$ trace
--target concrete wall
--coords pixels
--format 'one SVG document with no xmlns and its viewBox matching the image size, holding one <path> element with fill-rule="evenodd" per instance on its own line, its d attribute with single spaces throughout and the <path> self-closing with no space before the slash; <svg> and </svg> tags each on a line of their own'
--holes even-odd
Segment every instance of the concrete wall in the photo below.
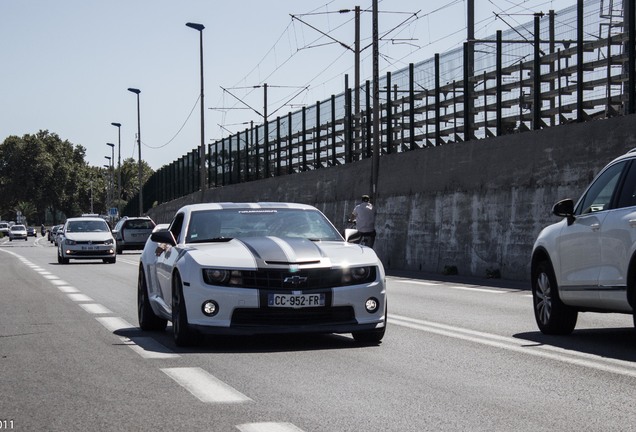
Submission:
<svg viewBox="0 0 636 432">
<path fill-rule="evenodd" d="M 561 126 L 525 133 L 381 156 L 376 205 L 377 212 L 376 225 L 378 235 L 374 247 L 387 268 L 441 273 L 446 266 L 456 266 L 461 275 L 486 276 L 488 271 L 498 270 L 503 278 L 524 280 L 529 277 L 529 259 L 533 242 L 541 228 L 559 220 L 550 214 L 552 205 L 562 198 L 577 198 L 599 169 L 616 156 L 636 147 L 636 116 L 623 117 Z M 365 160 L 351 164 L 208 190 L 205 201 L 290 201 L 311 204 L 319 208 L 340 228 L 361 194 L 370 194 L 371 160 Z M 177 209 L 183 205 L 200 201 L 202 194 L 198 193 L 151 209 L 148 214 L 158 222 L 169 222 Z"/>
</svg>

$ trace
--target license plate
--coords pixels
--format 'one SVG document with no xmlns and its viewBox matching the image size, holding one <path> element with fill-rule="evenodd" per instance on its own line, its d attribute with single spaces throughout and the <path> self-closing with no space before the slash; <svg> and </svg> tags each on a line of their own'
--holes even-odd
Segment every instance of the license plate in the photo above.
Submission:
<svg viewBox="0 0 636 432">
<path fill-rule="evenodd" d="M 95 246 L 82 246 L 82 250 L 89 251 L 93 251 L 99 249 Z"/>
<path fill-rule="evenodd" d="M 271 307 L 294 308 L 317 307 L 325 307 L 325 296 L 324 292 L 319 294 L 268 294 L 268 306 Z"/>
</svg>

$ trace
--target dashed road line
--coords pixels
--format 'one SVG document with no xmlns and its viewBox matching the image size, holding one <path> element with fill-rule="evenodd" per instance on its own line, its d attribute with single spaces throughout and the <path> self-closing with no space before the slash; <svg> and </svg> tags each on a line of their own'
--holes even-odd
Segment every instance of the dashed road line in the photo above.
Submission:
<svg viewBox="0 0 636 432">
<path fill-rule="evenodd" d="M 78 305 L 83 308 L 88 313 L 97 315 L 100 314 L 113 314 L 113 312 L 104 306 L 100 304 L 92 303 L 82 303 Z"/>
<path fill-rule="evenodd" d="M 250 423 L 238 425 L 235 427 L 241 432 L 303 432 L 303 430 L 290 423 L 261 422 L 263 423 Z"/>
<path fill-rule="evenodd" d="M 205 403 L 239 403 L 251 401 L 251 399 L 197 366 L 190 368 L 163 368 L 160 370 L 167 375 L 191 393 L 201 401 Z"/>
</svg>

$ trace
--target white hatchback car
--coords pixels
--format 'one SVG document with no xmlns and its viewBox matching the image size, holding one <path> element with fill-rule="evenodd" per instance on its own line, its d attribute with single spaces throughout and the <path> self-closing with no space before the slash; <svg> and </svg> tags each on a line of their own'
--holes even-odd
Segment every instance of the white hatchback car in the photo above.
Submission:
<svg viewBox="0 0 636 432">
<path fill-rule="evenodd" d="M 573 200 L 568 199 L 555 203 L 552 213 L 565 219 L 542 230 L 533 247 L 531 266 L 532 289 L 535 318 L 540 330 L 547 334 L 569 334 L 574 330 L 579 312 L 609 312 L 634 314 L 636 303 L 636 149 L 610 162 L 595 178 L 575 205 Z"/>
<path fill-rule="evenodd" d="M 17 239 L 22 239 L 26 241 L 28 237 L 25 225 L 19 224 L 14 224 L 9 230 L 9 240 L 11 241 Z"/>
<path fill-rule="evenodd" d="M 57 248 L 58 263 L 67 265 L 70 259 L 100 259 L 107 263 L 116 263 L 116 244 L 110 229 L 105 220 L 98 217 L 79 217 L 77 218 L 68 218 L 63 228 L 58 231 L 58 235 Z"/>
</svg>

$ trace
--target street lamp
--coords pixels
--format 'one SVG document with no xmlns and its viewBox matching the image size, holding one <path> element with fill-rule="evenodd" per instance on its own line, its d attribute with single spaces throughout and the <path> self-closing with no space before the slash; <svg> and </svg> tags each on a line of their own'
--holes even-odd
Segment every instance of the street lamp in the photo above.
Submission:
<svg viewBox="0 0 636 432">
<path fill-rule="evenodd" d="M 121 199 L 121 123 L 114 122 L 110 124 L 118 128 L 118 166 L 117 164 L 118 169 L 117 192 L 117 201 L 118 213 L 119 211 L 119 203 Z"/>
<path fill-rule="evenodd" d="M 107 143 L 107 145 L 111 147 L 111 169 L 110 173 L 111 177 L 111 208 L 113 207 L 114 195 L 114 150 L 115 144 L 111 143 Z"/>
<path fill-rule="evenodd" d="M 142 179 L 142 170 L 141 147 L 141 143 L 140 120 L 140 99 L 139 95 L 141 90 L 134 88 L 128 88 L 128 92 L 129 91 L 137 95 L 137 103 L 138 131 L 137 135 L 138 143 L 138 170 L 139 192 L 139 216 L 143 215 Z"/>
<path fill-rule="evenodd" d="M 205 198 L 205 191 L 207 188 L 207 172 L 205 160 L 206 156 L 206 152 L 204 134 L 204 84 L 203 61 L 203 36 L 202 32 L 205 27 L 201 24 L 188 22 L 186 26 L 199 31 L 200 39 L 200 85 L 201 89 L 200 91 L 201 131 L 201 140 L 199 154 L 200 158 L 199 163 L 201 190 L 202 193 L 201 198 L 202 202 Z"/>
</svg>

